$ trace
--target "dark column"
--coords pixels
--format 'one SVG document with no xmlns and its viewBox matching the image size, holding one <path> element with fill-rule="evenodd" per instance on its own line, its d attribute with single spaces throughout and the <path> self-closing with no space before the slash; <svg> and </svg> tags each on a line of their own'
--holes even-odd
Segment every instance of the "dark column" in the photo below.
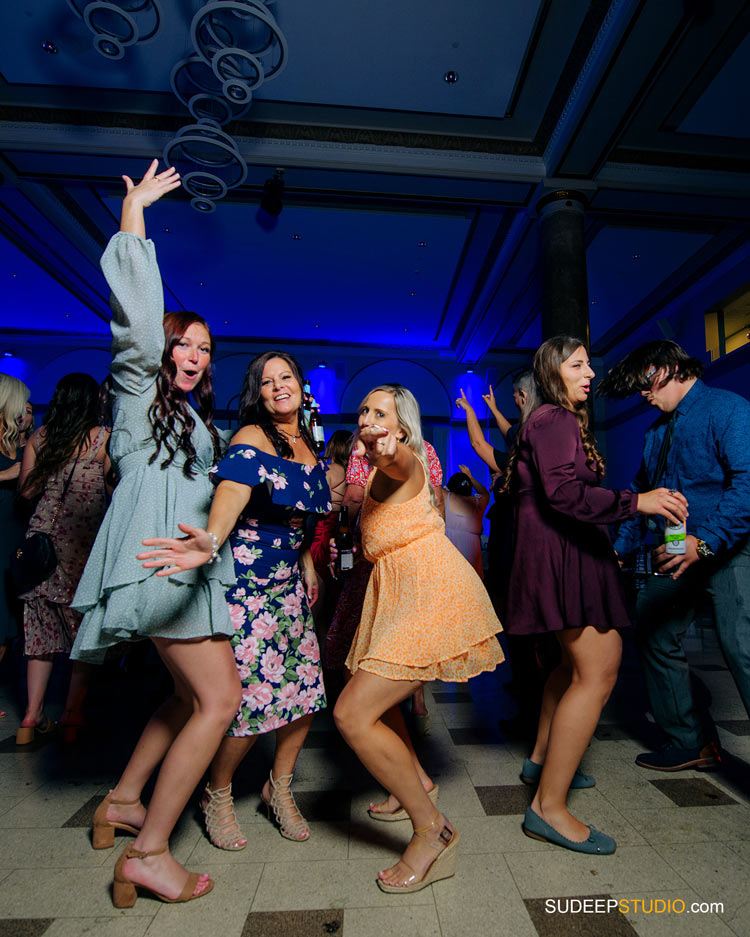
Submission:
<svg viewBox="0 0 750 937">
<path fill-rule="evenodd" d="M 540 261 L 542 277 L 542 338 L 546 339 L 559 334 L 567 334 L 581 338 L 589 346 L 589 317 L 584 234 L 584 216 L 585 198 L 580 192 L 559 190 L 544 195 L 537 204 L 540 223 Z"/>
</svg>

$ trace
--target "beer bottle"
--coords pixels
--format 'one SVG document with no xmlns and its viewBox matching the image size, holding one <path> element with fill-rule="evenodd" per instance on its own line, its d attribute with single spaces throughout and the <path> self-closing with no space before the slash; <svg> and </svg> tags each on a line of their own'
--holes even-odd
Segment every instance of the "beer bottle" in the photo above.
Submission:
<svg viewBox="0 0 750 937">
<path fill-rule="evenodd" d="M 353 537 L 349 521 L 349 508 L 343 505 L 339 508 L 337 527 L 337 532 L 335 540 L 338 553 L 336 565 L 337 575 L 342 578 L 348 576 L 352 571 L 354 562 L 353 543 Z"/>
<path fill-rule="evenodd" d="M 303 409 L 303 417 L 308 426 L 310 425 L 311 407 L 312 396 L 310 383 L 309 379 L 305 379 L 303 387 L 302 403 Z"/>
<path fill-rule="evenodd" d="M 310 428 L 316 447 L 318 453 L 321 454 L 324 452 L 326 444 L 324 430 L 322 424 L 319 408 L 314 404 L 311 410 L 309 424 Z"/>
</svg>

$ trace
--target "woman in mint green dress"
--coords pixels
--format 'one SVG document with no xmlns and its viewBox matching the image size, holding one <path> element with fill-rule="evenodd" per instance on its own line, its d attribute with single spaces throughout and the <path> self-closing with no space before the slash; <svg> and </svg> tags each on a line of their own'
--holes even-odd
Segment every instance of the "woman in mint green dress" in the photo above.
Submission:
<svg viewBox="0 0 750 937">
<path fill-rule="evenodd" d="M 151 639 L 175 683 L 174 693 L 150 719 L 117 785 L 98 808 L 94 820 L 94 848 L 113 846 L 115 828 L 136 834 L 135 842 L 121 854 L 115 869 L 113 900 L 117 907 L 131 907 L 141 886 L 165 901 L 185 901 L 207 894 L 214 885 L 209 877 L 187 872 L 169 853 L 168 840 L 174 826 L 214 754 L 239 705 L 241 690 L 229 637 L 234 632 L 223 594 L 234 581 L 232 557 L 223 550 L 206 569 L 158 579 L 137 561 L 142 538 L 156 527 L 165 533 L 175 534 L 178 519 L 204 527 L 213 493 L 207 472 L 219 455 L 218 435 L 211 421 L 211 358 L 214 346 L 205 321 L 193 313 L 171 313 L 164 317 L 162 287 L 153 243 L 145 238 L 144 209 L 181 183 L 173 168 L 157 174 L 155 160 L 138 186 L 127 177 L 120 232 L 113 237 L 101 261 L 112 292 L 113 378 L 114 398 L 110 456 L 120 478 L 72 604 L 84 615 L 71 656 L 78 660 L 100 661 L 108 647 L 122 640 Z M 140 803 L 141 791 L 158 764 L 162 764 L 147 811 Z"/>
</svg>

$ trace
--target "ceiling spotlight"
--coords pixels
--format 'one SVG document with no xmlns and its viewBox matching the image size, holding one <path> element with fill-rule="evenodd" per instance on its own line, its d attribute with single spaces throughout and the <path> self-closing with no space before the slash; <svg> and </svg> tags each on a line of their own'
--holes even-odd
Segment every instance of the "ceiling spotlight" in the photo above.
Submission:
<svg viewBox="0 0 750 937">
<path fill-rule="evenodd" d="M 282 196 L 284 191 L 284 169 L 276 169 L 274 176 L 267 179 L 264 185 L 264 193 L 261 199 L 260 208 L 273 218 L 279 216 L 283 208 Z"/>
<path fill-rule="evenodd" d="M 290 237 L 294 240 L 301 240 L 301 235 L 297 233 L 293 233 Z"/>
<path fill-rule="evenodd" d="M 473 374 L 474 372 L 474 368 L 472 367 L 467 367 L 465 373 L 469 374 Z"/>
<path fill-rule="evenodd" d="M 416 291 L 412 291 L 409 291 L 408 295 L 411 297 L 415 297 L 416 295 Z"/>
<path fill-rule="evenodd" d="M 13 357 L 13 353 L 10 351 L 5 351 L 4 353 L 4 357 Z"/>
<path fill-rule="evenodd" d="M 56 44 L 52 41 L 47 40 L 42 42 L 42 49 L 46 52 L 50 54 L 56 54 L 58 50 Z"/>
<path fill-rule="evenodd" d="M 171 233 L 171 229 L 169 227 L 165 226 L 163 228 L 163 232 L 166 233 Z"/>
<path fill-rule="evenodd" d="M 639 253 L 633 253 L 632 255 L 632 259 L 636 261 L 641 259 L 641 254 Z"/>
<path fill-rule="evenodd" d="M 327 365 L 325 361 L 321 361 L 317 364 L 317 368 L 321 368 L 323 369 L 327 368 Z"/>
<path fill-rule="evenodd" d="M 418 247 L 423 248 L 427 246 L 427 242 L 425 241 L 418 241 L 417 244 Z"/>
<path fill-rule="evenodd" d="M 458 80 L 458 73 L 453 70 L 448 70 L 444 75 L 444 81 L 449 84 L 455 84 Z"/>
</svg>

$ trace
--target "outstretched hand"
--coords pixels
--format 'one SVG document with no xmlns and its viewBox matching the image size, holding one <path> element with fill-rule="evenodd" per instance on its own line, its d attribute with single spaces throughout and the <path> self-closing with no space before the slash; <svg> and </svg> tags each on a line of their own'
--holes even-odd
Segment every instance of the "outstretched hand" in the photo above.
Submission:
<svg viewBox="0 0 750 937">
<path fill-rule="evenodd" d="M 180 176 L 172 166 L 157 175 L 158 160 L 154 159 L 140 182 L 136 185 L 128 175 L 122 176 L 126 186 L 126 199 L 139 203 L 141 207 L 146 208 L 159 199 L 165 194 L 181 185 Z"/>
<path fill-rule="evenodd" d="M 375 466 L 383 459 L 392 458 L 397 453 L 398 440 L 386 428 L 376 425 L 360 428 L 355 436 L 353 451 L 355 455 L 366 458 L 371 465 Z"/>
<path fill-rule="evenodd" d="M 211 559 L 213 544 L 212 538 L 205 530 L 180 523 L 177 527 L 188 536 L 181 538 L 155 538 L 143 540 L 143 545 L 156 548 L 137 555 L 137 559 L 143 561 L 142 566 L 147 569 L 161 567 L 156 573 L 156 577 L 165 577 L 199 567 Z"/>
</svg>

